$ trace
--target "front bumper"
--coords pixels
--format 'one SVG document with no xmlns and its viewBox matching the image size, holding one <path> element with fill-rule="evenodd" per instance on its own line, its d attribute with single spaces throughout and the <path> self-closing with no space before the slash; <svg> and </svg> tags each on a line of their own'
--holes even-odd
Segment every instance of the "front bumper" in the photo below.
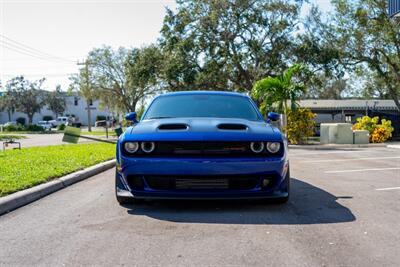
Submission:
<svg viewBox="0 0 400 267">
<path fill-rule="evenodd" d="M 279 158 L 173 158 L 130 158 L 122 157 L 118 163 L 116 175 L 117 195 L 123 197 L 130 197 L 152 199 L 231 199 L 270 198 L 276 198 L 287 197 L 288 195 L 286 174 L 288 173 L 288 163 L 285 157 Z M 172 188 L 166 189 L 153 188 L 145 178 L 151 175 L 170 177 L 178 176 L 181 177 L 190 177 L 195 176 L 196 178 L 207 177 L 224 177 L 237 176 L 244 177 L 249 176 L 258 178 L 259 180 L 255 186 L 251 188 L 241 189 L 195 189 L 191 188 L 183 189 Z M 131 176 L 135 176 L 143 182 L 143 186 L 139 188 L 132 185 L 129 181 Z M 273 177 L 273 182 L 268 187 L 263 186 L 263 180 L 267 177 Z"/>
</svg>

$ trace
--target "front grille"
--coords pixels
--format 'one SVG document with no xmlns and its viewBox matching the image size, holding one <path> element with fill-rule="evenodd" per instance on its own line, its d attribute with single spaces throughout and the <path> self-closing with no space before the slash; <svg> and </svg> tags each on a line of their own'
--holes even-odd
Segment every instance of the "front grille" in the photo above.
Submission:
<svg viewBox="0 0 400 267">
<path fill-rule="evenodd" d="M 260 177 L 258 176 L 190 176 L 152 176 L 144 176 L 145 179 L 150 188 L 158 190 L 217 190 L 231 189 L 236 190 L 249 190 L 255 188 L 260 182 Z"/>
<path fill-rule="evenodd" d="M 154 156 L 177 157 L 188 157 L 186 156 L 195 157 L 261 157 L 276 156 L 281 157 L 283 154 L 283 147 L 281 144 L 281 151 L 275 154 L 272 154 L 265 150 L 261 153 L 257 154 L 251 151 L 250 146 L 250 142 L 223 142 L 213 141 L 209 142 L 189 141 L 175 142 L 177 141 L 164 141 L 160 142 L 156 142 L 156 148 L 152 153 L 146 154 L 139 150 L 136 154 L 130 155 L 123 151 L 128 156 L 141 156 L 150 157 Z"/>
<path fill-rule="evenodd" d="M 178 189 L 227 189 L 229 188 L 229 184 L 228 179 L 220 179 L 216 178 L 202 179 L 178 178 L 176 179 L 175 180 L 175 188 Z"/>
</svg>

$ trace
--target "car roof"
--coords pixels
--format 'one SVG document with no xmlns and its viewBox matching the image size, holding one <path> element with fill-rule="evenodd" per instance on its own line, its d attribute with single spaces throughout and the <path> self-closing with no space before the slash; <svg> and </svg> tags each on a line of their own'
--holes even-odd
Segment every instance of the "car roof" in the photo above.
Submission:
<svg viewBox="0 0 400 267">
<path fill-rule="evenodd" d="M 158 95 L 157 98 L 160 97 L 172 96 L 179 95 L 220 95 L 233 96 L 237 96 L 246 98 L 250 98 L 246 95 L 247 94 L 229 91 L 181 91 L 177 92 L 171 92 Z"/>
</svg>

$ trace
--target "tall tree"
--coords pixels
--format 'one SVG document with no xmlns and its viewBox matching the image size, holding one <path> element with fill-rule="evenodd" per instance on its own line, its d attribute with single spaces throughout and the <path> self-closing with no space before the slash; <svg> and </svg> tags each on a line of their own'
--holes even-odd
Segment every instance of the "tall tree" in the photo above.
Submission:
<svg viewBox="0 0 400 267">
<path fill-rule="evenodd" d="M 103 104 L 115 110 L 124 112 L 135 111 L 136 105 L 140 99 L 152 94 L 158 90 L 160 86 L 157 82 L 157 76 L 158 70 L 162 64 L 163 58 L 159 49 L 155 46 L 142 47 L 144 48 L 130 50 L 123 48 L 119 48 L 118 50 L 114 50 L 109 47 L 98 48 L 91 51 L 87 59 L 89 71 L 92 76 L 91 82 L 99 97 Z"/>
<path fill-rule="evenodd" d="M 321 51 L 333 51 L 335 55 L 330 62 L 335 62 L 339 65 L 344 66 L 350 71 L 360 67 L 368 67 L 372 72 L 377 74 L 378 82 L 385 84 L 385 89 L 393 100 L 400 111 L 400 23 L 399 19 L 392 19 L 387 15 L 388 5 L 388 1 L 384 0 L 357 0 L 353 1 L 341 0 L 332 0 L 335 10 L 333 17 L 327 22 L 315 21 L 314 25 L 319 25 L 313 29 L 314 42 L 314 46 L 319 47 Z"/>
<path fill-rule="evenodd" d="M 12 119 L 12 114 L 14 113 L 16 105 L 15 103 L 16 103 L 15 97 L 11 91 L 4 91 L 0 96 L 0 111 L 6 111 L 8 115 L 8 121 L 11 121 Z"/>
<path fill-rule="evenodd" d="M 250 92 L 255 81 L 267 76 L 273 76 L 285 69 L 291 60 L 291 52 L 295 44 L 294 34 L 298 29 L 300 9 L 303 1 L 273 0 L 251 0 L 233 1 L 211 0 L 200 1 L 192 0 L 185 1 L 178 0 L 176 11 L 168 10 L 165 18 L 160 41 L 166 60 L 163 71 L 164 86 L 169 90 L 196 89 L 209 89 L 244 91 Z"/>
<path fill-rule="evenodd" d="M 61 89 L 60 85 L 56 86 L 56 90 L 48 93 L 45 99 L 45 101 L 47 104 L 49 109 L 54 113 L 56 117 L 63 114 L 66 108 L 66 101 L 65 96 Z"/>
<path fill-rule="evenodd" d="M 315 73 L 311 79 L 313 80 L 307 83 L 307 91 L 305 97 L 309 98 L 328 99 L 341 99 L 346 96 L 344 95 L 346 92 L 350 92 L 350 88 L 348 79 L 324 74 L 325 73 Z"/>
<path fill-rule="evenodd" d="M 15 101 L 15 106 L 16 110 L 26 114 L 28 118 L 28 122 L 31 124 L 33 122 L 33 118 L 34 114 L 40 112 L 41 108 L 45 105 L 44 100 L 43 102 L 44 95 L 43 91 L 41 87 L 45 79 L 44 78 L 36 81 L 30 81 L 26 79 L 22 76 L 19 76 L 14 78 L 7 82 L 6 86 L 6 90 L 14 97 Z"/>
</svg>

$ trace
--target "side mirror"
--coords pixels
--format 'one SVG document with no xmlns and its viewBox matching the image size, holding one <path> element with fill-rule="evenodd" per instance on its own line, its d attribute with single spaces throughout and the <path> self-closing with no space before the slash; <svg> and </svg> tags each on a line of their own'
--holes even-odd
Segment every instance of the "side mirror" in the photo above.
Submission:
<svg viewBox="0 0 400 267">
<path fill-rule="evenodd" d="M 280 114 L 278 113 L 273 112 L 269 112 L 267 116 L 268 120 L 271 121 L 278 121 L 280 118 Z"/>
<path fill-rule="evenodd" d="M 138 122 L 137 121 L 137 116 L 136 112 L 129 112 L 131 113 L 127 113 L 125 116 L 125 119 L 128 121 L 130 121 L 134 123 Z"/>
</svg>

